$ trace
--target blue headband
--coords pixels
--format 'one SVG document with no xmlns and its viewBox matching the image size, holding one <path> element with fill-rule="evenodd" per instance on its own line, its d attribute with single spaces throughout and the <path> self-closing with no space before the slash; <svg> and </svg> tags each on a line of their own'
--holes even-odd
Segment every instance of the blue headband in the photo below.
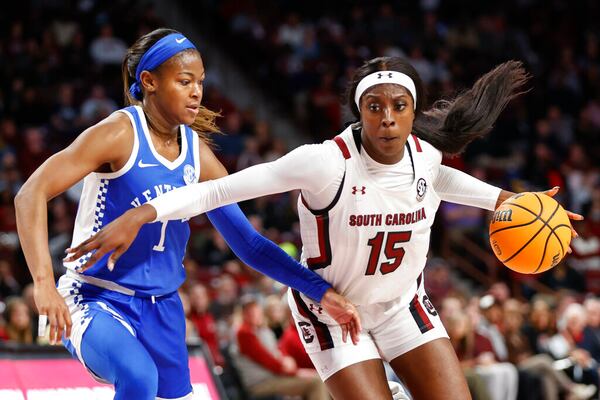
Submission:
<svg viewBox="0 0 600 400">
<path fill-rule="evenodd" d="M 179 33 L 172 33 L 159 40 L 148 50 L 143 55 L 136 69 L 136 81 L 132 83 L 129 89 L 130 94 L 137 100 L 142 100 L 142 94 L 140 78 L 141 72 L 145 70 L 150 71 L 154 70 L 174 55 L 180 52 L 191 48 L 196 49 L 193 43 L 183 35 Z"/>
</svg>

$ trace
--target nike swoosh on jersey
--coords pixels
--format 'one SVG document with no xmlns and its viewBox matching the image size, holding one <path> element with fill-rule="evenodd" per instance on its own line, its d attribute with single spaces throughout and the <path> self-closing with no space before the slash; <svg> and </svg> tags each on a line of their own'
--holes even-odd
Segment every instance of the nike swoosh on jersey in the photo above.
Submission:
<svg viewBox="0 0 600 400">
<path fill-rule="evenodd" d="M 153 167 L 158 166 L 158 164 L 147 163 L 143 163 L 141 159 L 138 163 L 138 167 L 142 168 Z"/>
<path fill-rule="evenodd" d="M 183 43 L 184 40 L 185 42 L 186 38 L 178 38 L 180 39 L 175 39 L 175 41 L 179 44 Z"/>
</svg>

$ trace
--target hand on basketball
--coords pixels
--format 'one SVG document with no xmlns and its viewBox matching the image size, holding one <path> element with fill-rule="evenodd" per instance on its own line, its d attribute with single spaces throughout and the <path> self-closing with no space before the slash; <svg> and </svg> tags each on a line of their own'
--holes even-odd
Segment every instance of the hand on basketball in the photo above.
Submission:
<svg viewBox="0 0 600 400">
<path fill-rule="evenodd" d="M 74 247 L 64 250 L 69 255 L 63 260 L 69 262 L 77 260 L 86 254 L 91 253 L 91 257 L 76 271 L 83 272 L 92 266 L 105 255 L 114 251 L 109 258 L 107 264 L 108 268 L 112 271 L 117 260 L 130 246 L 133 241 L 136 237 L 144 222 L 135 217 L 136 209 L 132 209 L 113 221 L 93 236 Z"/>
<path fill-rule="evenodd" d="M 567 210 L 565 210 L 569 218 L 569 219 L 579 221 L 584 219 L 585 218 L 581 215 L 577 214 Z M 551 197 L 553 197 L 559 192 L 560 188 L 560 187 L 556 186 L 553 188 L 540 193 L 542 193 Z M 575 229 L 571 226 L 571 234 L 572 238 L 578 237 L 578 235 Z M 568 252 L 569 253 L 573 252 L 572 251 L 571 247 L 569 245 Z"/>
<path fill-rule="evenodd" d="M 321 304 L 327 313 L 339 323 L 342 329 L 342 337 L 343 343 L 346 341 L 349 333 L 352 341 L 356 346 L 359 340 L 359 334 L 361 330 L 361 324 L 358 312 L 355 306 L 345 298 L 330 288 L 326 292 L 321 301 Z"/>
</svg>

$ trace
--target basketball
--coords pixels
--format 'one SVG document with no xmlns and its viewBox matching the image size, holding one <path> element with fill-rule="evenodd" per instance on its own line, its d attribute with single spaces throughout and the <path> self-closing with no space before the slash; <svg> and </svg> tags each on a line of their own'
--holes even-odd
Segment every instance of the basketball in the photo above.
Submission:
<svg viewBox="0 0 600 400">
<path fill-rule="evenodd" d="M 491 246 L 497 258 L 510 269 L 525 274 L 536 274 L 546 271 L 558 264 L 567 253 L 571 238 L 571 225 L 567 213 L 557 201 L 545 194 L 529 192 L 525 192 L 513 196 L 504 201 L 494 213 L 489 230 Z"/>
</svg>

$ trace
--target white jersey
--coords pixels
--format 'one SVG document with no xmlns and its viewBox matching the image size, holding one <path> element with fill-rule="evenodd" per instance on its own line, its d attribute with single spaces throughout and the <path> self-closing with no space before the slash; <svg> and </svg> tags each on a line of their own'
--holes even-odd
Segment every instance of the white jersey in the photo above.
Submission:
<svg viewBox="0 0 600 400">
<path fill-rule="evenodd" d="M 360 153 L 360 129 L 353 131 L 350 127 L 334 139 L 345 159 L 345 174 L 333 202 L 325 209 L 312 211 L 301 197 L 298 206 L 303 246 L 302 262 L 333 285 L 338 292 L 357 305 L 363 305 L 389 301 L 403 297 L 402 303 L 411 301 L 415 295 L 417 284 L 426 262 L 429 245 L 430 231 L 441 199 L 433 189 L 433 179 L 425 159 L 430 156 L 423 149 L 433 148 L 423 146 L 415 136 L 411 135 L 408 140 L 406 150 L 412 162 L 414 178 L 409 190 L 392 190 L 384 188 L 369 175 Z"/>
</svg>

